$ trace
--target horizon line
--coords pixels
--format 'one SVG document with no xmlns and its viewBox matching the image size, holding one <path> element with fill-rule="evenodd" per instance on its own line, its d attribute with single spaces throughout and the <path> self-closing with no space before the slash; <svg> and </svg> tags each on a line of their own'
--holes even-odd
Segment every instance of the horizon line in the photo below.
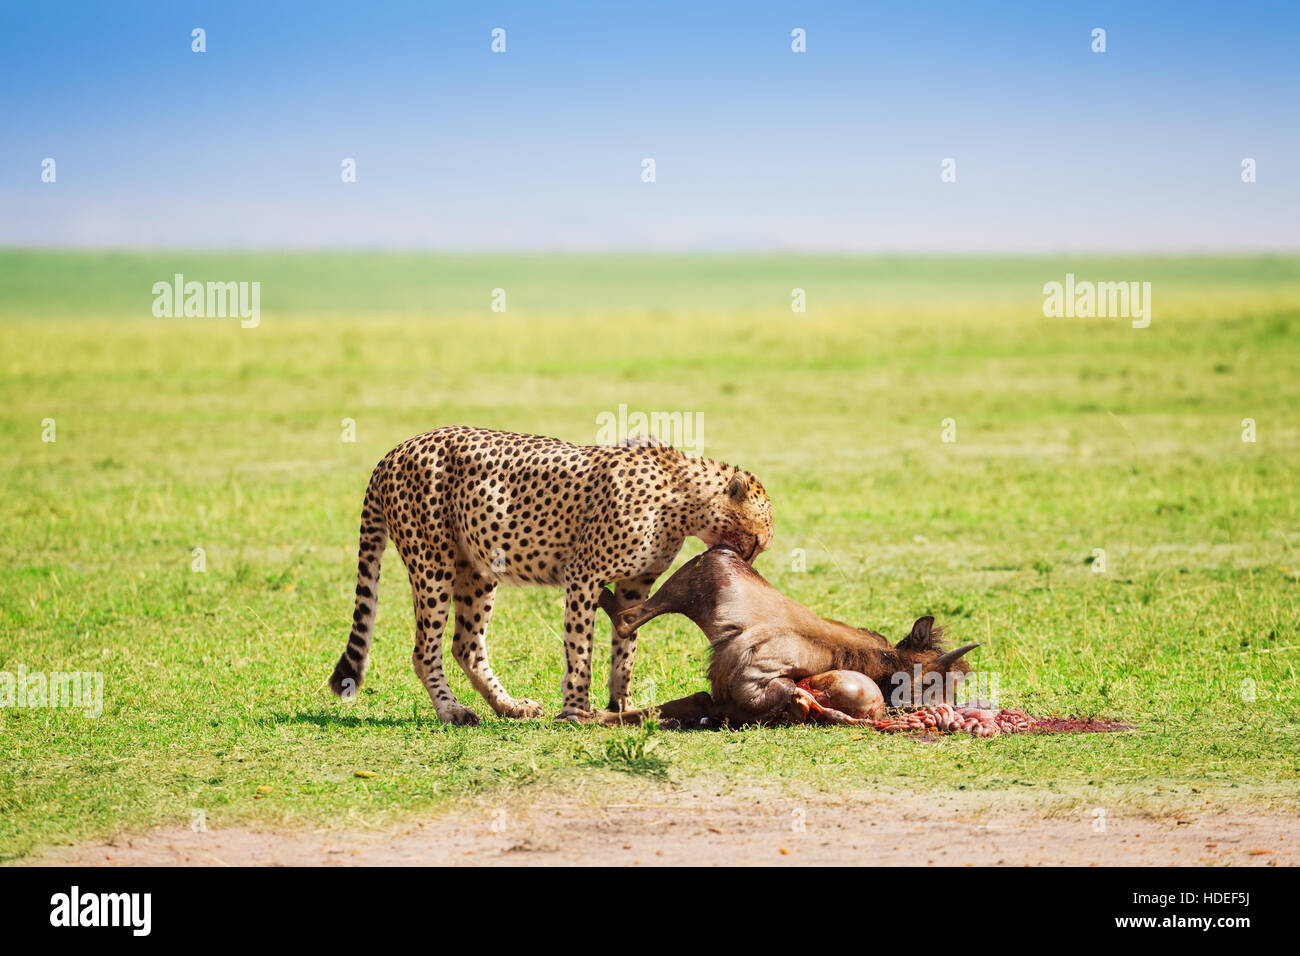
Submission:
<svg viewBox="0 0 1300 956">
<path fill-rule="evenodd" d="M 1251 249 L 1162 248 L 1142 249 L 1067 248 L 1027 250 L 999 249 L 986 250 L 925 248 L 881 250 L 830 248 L 758 248 L 752 247 L 677 249 L 644 247 L 610 248 L 531 247 L 527 246 L 454 248 L 448 247 L 381 245 L 351 246 L 236 246 L 166 246 L 89 244 L 13 245 L 0 242 L 0 253 L 106 253 L 156 255 L 170 254 L 263 255 L 365 254 L 370 255 L 400 254 L 456 257 L 517 256 L 674 258 L 679 257 L 710 258 L 775 256 L 870 259 L 899 258 L 1055 258 L 1071 256 L 1088 257 L 1161 258 L 1287 258 L 1300 256 L 1300 246 Z"/>
</svg>

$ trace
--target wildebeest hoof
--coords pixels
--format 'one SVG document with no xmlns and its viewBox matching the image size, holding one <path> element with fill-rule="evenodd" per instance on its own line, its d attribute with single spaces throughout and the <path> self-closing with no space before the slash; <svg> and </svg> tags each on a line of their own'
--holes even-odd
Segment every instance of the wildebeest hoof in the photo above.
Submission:
<svg viewBox="0 0 1300 956">
<path fill-rule="evenodd" d="M 573 710 L 562 710 L 554 719 L 561 722 L 582 723 L 589 723 L 593 721 L 594 715 L 589 712 Z"/>
</svg>

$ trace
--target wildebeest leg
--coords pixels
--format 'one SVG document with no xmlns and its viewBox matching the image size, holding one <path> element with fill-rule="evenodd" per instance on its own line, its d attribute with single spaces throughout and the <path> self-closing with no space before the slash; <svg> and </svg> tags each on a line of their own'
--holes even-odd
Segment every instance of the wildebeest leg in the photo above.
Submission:
<svg viewBox="0 0 1300 956">
<path fill-rule="evenodd" d="M 859 719 L 819 703 L 811 693 L 799 687 L 789 678 L 781 677 L 770 681 L 743 705 L 732 702 L 715 702 L 707 691 L 644 709 L 637 709 L 620 712 L 600 712 L 596 718 L 601 726 L 640 726 L 647 718 L 656 717 L 664 727 L 697 726 L 703 718 L 732 725 L 802 723 L 808 721 L 833 724 L 856 725 L 871 723 L 869 719 Z"/>
<path fill-rule="evenodd" d="M 812 693 L 802 688 L 796 688 L 796 695 L 791 704 L 791 708 L 807 715 L 805 719 L 820 723 L 847 725 L 854 725 L 872 723 L 868 718 L 855 718 L 839 710 L 824 705 L 818 702 Z"/>
<path fill-rule="evenodd" d="M 601 712 L 598 716 L 598 723 L 603 726 L 640 725 L 647 719 L 654 718 L 667 726 L 686 724 L 698 724 L 701 719 L 714 716 L 714 703 L 708 692 L 700 692 L 690 696 L 666 702 L 652 708 L 627 710 L 619 712 Z"/>
<path fill-rule="evenodd" d="M 667 579 L 651 597 L 641 603 L 631 607 L 620 607 L 615 593 L 604 588 L 599 596 L 599 604 L 610 617 L 616 638 L 625 640 L 634 636 L 638 628 L 656 617 L 670 613 L 688 613 L 696 596 L 697 576 L 685 567 Z"/>
<path fill-rule="evenodd" d="M 736 703 L 724 716 L 732 725 L 749 724 L 772 724 L 798 722 L 797 708 L 791 706 L 801 695 L 793 680 L 787 677 L 777 677 L 762 683 L 753 682 L 741 687 L 733 687 L 732 691 L 736 698 Z"/>
<path fill-rule="evenodd" d="M 731 723 L 785 724 L 812 721 L 820 723 L 854 725 L 870 723 L 868 719 L 855 718 L 841 711 L 821 704 L 812 693 L 798 686 L 789 677 L 780 677 L 771 680 L 753 697 L 748 705 L 736 708 L 729 716 Z"/>
<path fill-rule="evenodd" d="M 677 608 L 667 606 L 655 608 L 650 607 L 652 599 L 631 607 L 620 608 L 613 592 L 607 589 L 602 589 L 599 599 L 599 604 L 609 617 L 612 625 L 614 643 L 630 641 L 635 639 L 639 627 L 656 617 L 668 613 L 673 613 Z"/>
</svg>

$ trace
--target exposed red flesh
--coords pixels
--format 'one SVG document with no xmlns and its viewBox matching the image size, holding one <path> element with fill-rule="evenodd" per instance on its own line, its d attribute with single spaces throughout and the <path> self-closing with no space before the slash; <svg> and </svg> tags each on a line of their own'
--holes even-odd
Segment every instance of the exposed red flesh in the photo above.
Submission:
<svg viewBox="0 0 1300 956">
<path fill-rule="evenodd" d="M 803 678 L 796 686 L 805 693 L 796 697 L 787 713 L 789 722 L 864 723 L 881 732 L 915 732 L 968 733 L 982 738 L 1011 733 L 1113 732 L 1133 729 L 1133 725 L 1094 718 L 1062 717 L 1035 718 L 1017 709 L 989 709 L 941 704 L 886 715 L 883 696 L 875 682 L 865 675 L 854 671 L 838 670 Z"/>
<path fill-rule="evenodd" d="M 835 670 L 806 678 L 798 683 L 798 687 L 809 692 L 820 707 L 837 711 L 856 719 L 877 719 L 883 715 L 885 708 L 883 695 L 876 683 L 865 675 L 855 671 Z"/>
<path fill-rule="evenodd" d="M 1046 717 L 1037 719 L 1030 732 L 1038 733 L 1101 732 L 1123 731 L 1135 729 L 1133 725 L 1120 722 L 1091 718 L 1065 717 Z"/>
</svg>

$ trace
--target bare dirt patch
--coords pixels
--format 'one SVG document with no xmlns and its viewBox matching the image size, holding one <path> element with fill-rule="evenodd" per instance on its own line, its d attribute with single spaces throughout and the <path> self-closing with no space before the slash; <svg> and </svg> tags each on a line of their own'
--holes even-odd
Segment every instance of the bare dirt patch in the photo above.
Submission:
<svg viewBox="0 0 1300 956">
<path fill-rule="evenodd" d="M 655 794 L 645 801 L 600 804 L 569 796 L 540 796 L 521 808 L 483 806 L 438 817 L 425 823 L 380 831 L 264 831 L 235 827 L 196 832 L 184 828 L 164 829 L 99 845 L 61 848 L 39 862 L 53 865 L 469 865 L 909 865 L 1300 865 L 1300 812 L 1219 810 L 1157 816 L 1116 811 L 1100 816 L 1090 808 L 1010 805 L 1006 797 L 855 795 L 852 799 L 718 798 L 717 794 Z"/>
</svg>

